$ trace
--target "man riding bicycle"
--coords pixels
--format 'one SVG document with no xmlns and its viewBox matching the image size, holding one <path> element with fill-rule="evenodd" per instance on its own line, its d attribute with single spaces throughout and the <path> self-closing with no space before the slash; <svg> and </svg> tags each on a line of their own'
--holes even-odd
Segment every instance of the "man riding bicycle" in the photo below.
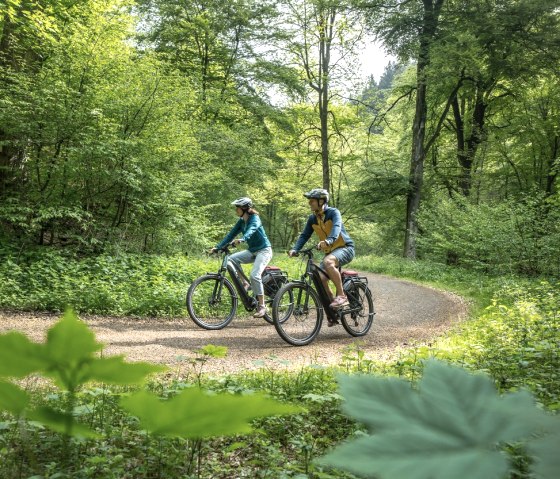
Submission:
<svg viewBox="0 0 560 479">
<path fill-rule="evenodd" d="M 317 244 L 317 248 L 324 252 L 325 256 L 320 266 L 327 273 L 328 277 L 321 273 L 321 279 L 331 302 L 330 306 L 336 309 L 348 304 L 348 300 L 343 290 L 341 274 L 338 268 L 351 262 L 355 255 L 354 243 L 346 231 L 342 222 L 340 211 L 333 207 L 328 207 L 329 194 L 326 189 L 316 188 L 304 194 L 313 213 L 309 216 L 305 227 L 292 249 L 288 252 L 288 256 L 294 256 L 299 252 L 315 231 L 321 241 Z M 334 296 L 328 284 L 330 278 L 336 287 L 336 296 Z"/>
</svg>

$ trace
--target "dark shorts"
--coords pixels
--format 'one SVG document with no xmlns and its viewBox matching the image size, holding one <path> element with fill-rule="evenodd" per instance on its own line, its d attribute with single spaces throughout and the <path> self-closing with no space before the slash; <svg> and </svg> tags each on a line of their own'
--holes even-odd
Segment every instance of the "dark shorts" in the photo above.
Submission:
<svg viewBox="0 0 560 479">
<path fill-rule="evenodd" d="M 338 261 L 338 265 L 341 267 L 349 263 L 354 259 L 355 255 L 355 251 L 353 247 L 348 246 L 344 247 L 341 247 L 334 250 L 324 256 L 332 255 L 336 257 Z M 319 265 L 324 268 L 323 262 Z"/>
</svg>

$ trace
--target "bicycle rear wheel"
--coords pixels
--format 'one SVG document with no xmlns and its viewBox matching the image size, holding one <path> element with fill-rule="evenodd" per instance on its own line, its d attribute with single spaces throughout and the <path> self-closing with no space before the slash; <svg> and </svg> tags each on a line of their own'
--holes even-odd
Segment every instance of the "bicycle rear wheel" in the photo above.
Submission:
<svg viewBox="0 0 560 479">
<path fill-rule="evenodd" d="M 288 283 L 281 288 L 276 295 L 273 302 L 272 315 L 274 321 L 274 325 L 280 337 L 288 343 L 295 346 L 302 346 L 311 343 L 315 338 L 320 330 L 323 317 L 323 310 L 317 294 L 314 289 L 304 284 L 292 283 Z"/>
<path fill-rule="evenodd" d="M 348 312 L 343 312 L 342 321 L 343 326 L 350 335 L 356 337 L 365 335 L 371 327 L 375 314 L 373 301 L 370 289 L 364 283 L 358 282 L 352 282 L 344 288 L 349 301 Z"/>
<path fill-rule="evenodd" d="M 234 317 L 236 312 L 238 300 L 233 287 L 229 280 L 225 279 L 213 274 L 210 274 L 199 277 L 193 282 L 188 291 L 186 299 L 187 310 L 191 318 L 196 324 L 202 328 L 210 330 L 216 330 L 221 329 L 228 325 Z"/>
</svg>

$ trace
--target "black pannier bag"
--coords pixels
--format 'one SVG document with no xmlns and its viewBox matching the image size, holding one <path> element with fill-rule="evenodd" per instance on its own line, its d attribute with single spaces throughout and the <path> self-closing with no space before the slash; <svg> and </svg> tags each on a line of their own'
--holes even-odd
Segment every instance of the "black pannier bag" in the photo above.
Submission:
<svg viewBox="0 0 560 479">
<path fill-rule="evenodd" d="M 265 295 L 273 298 L 281 287 L 284 284 L 288 282 L 288 277 L 286 272 L 282 271 L 279 267 L 273 266 L 267 266 L 264 271 L 262 275 L 262 279 L 264 290 Z"/>
</svg>

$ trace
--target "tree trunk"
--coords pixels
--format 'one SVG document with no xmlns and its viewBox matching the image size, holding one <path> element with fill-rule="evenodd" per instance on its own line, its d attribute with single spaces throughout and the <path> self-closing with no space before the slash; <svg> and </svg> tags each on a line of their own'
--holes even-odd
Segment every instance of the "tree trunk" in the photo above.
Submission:
<svg viewBox="0 0 560 479">
<path fill-rule="evenodd" d="M 0 198 L 4 195 L 8 187 L 9 179 L 9 173 L 11 160 L 17 152 L 9 144 L 10 138 L 0 126 Z M 3 27 L 0 38 L 0 69 L 7 68 L 12 63 L 12 59 L 10 57 L 10 46 L 12 38 L 13 25 L 8 15 L 4 13 L 3 23 Z"/>
<path fill-rule="evenodd" d="M 321 12 L 319 16 L 321 24 L 320 31 L 318 85 L 318 98 L 320 121 L 321 145 L 322 173 L 323 188 L 331 191 L 330 167 L 329 162 L 329 132 L 328 125 L 329 103 L 329 85 L 330 65 L 331 45 L 333 37 L 333 29 L 336 15 L 336 11 L 333 7 Z"/>
<path fill-rule="evenodd" d="M 415 115 L 413 125 L 412 148 L 407 199 L 404 250 L 404 257 L 415 259 L 417 254 L 416 247 L 416 238 L 418 230 L 417 214 L 420 206 L 425 154 L 425 136 L 427 116 L 427 89 L 426 70 L 430 60 L 430 47 L 435 38 L 441 8 L 444 0 L 423 0 L 423 15 L 422 30 L 420 34 L 420 41 L 417 68 L 417 87 Z"/>
</svg>

